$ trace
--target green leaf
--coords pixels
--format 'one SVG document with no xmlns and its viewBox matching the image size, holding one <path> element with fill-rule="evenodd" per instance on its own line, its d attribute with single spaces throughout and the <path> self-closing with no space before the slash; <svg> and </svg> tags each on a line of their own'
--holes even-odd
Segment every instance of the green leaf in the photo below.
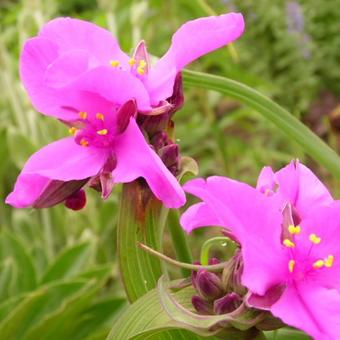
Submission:
<svg viewBox="0 0 340 340">
<path fill-rule="evenodd" d="M 4 318 L 0 324 L 0 334 L 3 339 L 20 339 L 26 334 L 28 330 L 42 319 L 46 315 L 61 306 L 69 297 L 78 292 L 86 285 L 86 281 L 76 281 L 68 283 L 64 282 L 48 286 L 43 287 L 29 294 L 25 297 L 22 300 L 14 309 L 10 310 L 9 314 Z"/>
<path fill-rule="evenodd" d="M 117 319 L 107 339 L 110 340 L 122 339 L 126 340 L 131 339 L 180 339 L 197 340 L 202 338 L 186 330 L 172 330 L 171 332 L 161 333 L 165 330 L 179 327 L 179 325 L 171 319 L 165 312 L 160 301 L 157 289 L 153 289 L 135 302 Z M 180 299 L 182 293 L 179 292 L 174 294 L 179 301 Z M 213 337 L 203 338 L 206 339 L 216 339 Z"/>
<path fill-rule="evenodd" d="M 340 159 L 336 152 L 333 150 L 316 135 L 306 126 L 286 110 L 265 96 L 253 89 L 243 84 L 233 80 L 222 77 L 186 70 L 183 73 L 184 84 L 187 86 L 203 88 L 217 91 L 236 99 L 245 104 L 253 108 L 278 127 L 284 133 L 290 138 L 299 144 L 307 154 L 319 162 L 332 173 L 335 177 L 340 178 Z"/>
<path fill-rule="evenodd" d="M 68 298 L 65 298 L 62 304 L 49 313 L 44 314 L 39 320 L 40 321 L 33 326 L 25 336 L 25 340 L 36 340 L 34 339 L 47 340 L 74 339 L 82 330 L 80 319 L 88 317 L 87 312 L 89 306 L 97 294 L 99 290 L 103 285 L 103 281 L 93 280 L 89 281 Z M 100 324 L 97 325 L 93 324 L 88 324 L 94 328 L 88 327 L 88 331 L 90 332 L 94 329 L 100 327 Z"/>
<path fill-rule="evenodd" d="M 265 335 L 268 340 L 288 340 L 286 339 L 293 340 L 307 340 L 312 339 L 311 337 L 301 332 L 293 329 L 288 329 L 284 328 L 275 331 L 265 332 Z"/>
<path fill-rule="evenodd" d="M 0 264 L 0 301 L 3 301 L 11 295 L 11 287 L 12 287 L 14 283 L 13 281 L 14 277 L 13 272 L 14 274 L 14 268 L 15 264 L 11 258 L 8 258 Z"/>
<path fill-rule="evenodd" d="M 118 241 L 117 249 L 121 275 L 128 299 L 132 302 L 136 300 L 155 287 L 159 278 L 162 274 L 160 261 L 145 252 L 138 247 L 139 243 L 147 244 L 154 249 L 159 249 L 160 245 L 160 231 L 159 219 L 161 207 L 160 203 L 152 197 L 149 190 L 137 181 L 123 185 L 117 235 Z"/>
<path fill-rule="evenodd" d="M 86 242 L 74 246 L 63 251 L 54 261 L 47 269 L 42 278 L 40 283 L 45 283 L 57 280 L 74 277 L 84 269 L 87 265 L 92 253 L 92 243 Z"/>
<path fill-rule="evenodd" d="M 14 273 L 20 268 L 20 275 L 14 280 L 12 280 L 11 291 L 12 294 L 16 294 L 32 290 L 35 288 L 37 283 L 36 272 L 32 259 L 20 240 L 15 236 L 8 232 L 3 232 L 0 236 L 0 260 L 4 261 L 8 261 L 9 258 L 13 263 Z"/>
</svg>

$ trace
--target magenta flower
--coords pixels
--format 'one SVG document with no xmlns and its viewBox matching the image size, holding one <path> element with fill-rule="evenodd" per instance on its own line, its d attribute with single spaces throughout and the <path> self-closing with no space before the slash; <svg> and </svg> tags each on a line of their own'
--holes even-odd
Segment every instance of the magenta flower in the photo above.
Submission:
<svg viewBox="0 0 340 340">
<path fill-rule="evenodd" d="M 123 53 L 114 37 L 107 31 L 90 23 L 76 19 L 60 18 L 51 21 L 44 26 L 38 36 L 27 41 L 24 47 L 20 62 L 20 75 L 35 108 L 44 114 L 56 117 L 68 125 L 73 136 L 58 141 L 44 147 L 29 159 L 17 180 L 14 191 L 7 197 L 6 202 L 16 207 L 41 206 L 52 205 L 72 194 L 88 181 L 93 186 L 100 186 L 105 199 L 110 193 L 114 183 L 123 183 L 132 181 L 139 177 L 143 177 L 153 192 L 166 206 L 175 208 L 185 204 L 185 195 L 178 182 L 147 143 L 135 120 L 138 113 L 159 114 L 171 109 L 171 103 L 166 101 L 172 94 L 177 73 L 187 64 L 199 57 L 234 40 L 240 36 L 244 27 L 242 15 L 233 13 L 216 17 L 204 18 L 186 23 L 175 33 L 171 47 L 164 57 L 151 69 L 144 41 L 138 45 L 132 58 Z M 43 193 L 62 185 L 64 194 L 47 203 L 43 200 Z M 61 184 L 63 182 L 72 183 L 72 187 Z"/>
<path fill-rule="evenodd" d="M 300 218 L 306 215 L 315 206 L 328 205 L 334 201 L 328 190 L 312 171 L 302 164 L 297 160 L 293 160 L 290 164 L 275 173 L 273 171 L 270 167 L 264 167 L 259 175 L 256 188 L 266 195 L 281 200 L 283 208 L 285 204 L 290 203 L 294 211 L 294 217 Z"/>
<path fill-rule="evenodd" d="M 192 206 L 182 215 L 181 222 L 184 229 L 189 232 L 195 228 L 202 226 L 217 225 L 224 227 L 228 232 L 233 234 L 240 244 L 244 266 L 241 283 L 249 289 L 247 300 L 248 306 L 267 310 L 287 324 L 303 330 L 316 339 L 324 340 L 337 339 L 340 332 L 340 264 L 339 258 L 340 254 L 339 238 L 340 234 L 340 205 L 337 200 L 327 205 L 316 205 L 304 215 L 298 226 L 293 224 L 293 216 L 282 213 L 282 201 L 264 195 L 259 191 L 245 184 L 226 178 L 214 176 L 206 180 L 200 179 L 190 181 L 183 186 L 186 191 L 200 198 L 202 202 Z M 306 186 L 306 198 L 310 197 Z M 303 172 L 308 168 L 301 167 Z"/>
</svg>

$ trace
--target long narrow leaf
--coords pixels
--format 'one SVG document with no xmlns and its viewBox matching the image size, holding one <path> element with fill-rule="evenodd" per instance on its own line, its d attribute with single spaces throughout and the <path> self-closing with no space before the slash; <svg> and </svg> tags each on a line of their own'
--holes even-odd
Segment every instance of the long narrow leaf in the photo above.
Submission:
<svg viewBox="0 0 340 340">
<path fill-rule="evenodd" d="M 245 104 L 253 108 L 278 127 L 284 133 L 290 138 L 298 143 L 306 153 L 319 162 L 326 168 L 336 177 L 340 179 L 340 158 L 334 150 L 333 150 L 316 135 L 306 126 L 286 110 L 267 97 L 255 90 L 243 84 L 233 80 L 218 76 L 186 70 L 183 74 L 183 79 L 186 86 L 203 88 L 217 91 L 236 99 Z"/>
</svg>

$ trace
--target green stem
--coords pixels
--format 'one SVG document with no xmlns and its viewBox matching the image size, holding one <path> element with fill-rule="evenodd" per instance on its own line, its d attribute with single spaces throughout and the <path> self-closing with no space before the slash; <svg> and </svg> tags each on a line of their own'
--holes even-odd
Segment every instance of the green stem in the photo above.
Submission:
<svg viewBox="0 0 340 340">
<path fill-rule="evenodd" d="M 222 77 L 192 71 L 184 70 L 183 75 L 184 85 L 188 86 L 208 89 L 217 91 L 236 99 L 245 104 L 253 108 L 274 124 L 284 133 L 290 138 L 299 144 L 307 154 L 319 162 L 326 168 L 336 177 L 340 179 L 340 159 L 336 152 L 332 149 L 316 135 L 306 126 L 286 110 L 265 96 L 253 89 L 243 84 L 233 80 Z"/>
<path fill-rule="evenodd" d="M 176 259 L 181 262 L 192 263 L 192 257 L 191 252 L 189 248 L 186 236 L 183 230 L 179 224 L 179 215 L 177 210 L 170 210 L 168 221 L 169 221 L 168 226 L 172 240 L 173 247 L 176 255 Z M 182 269 L 182 273 L 185 278 L 191 275 L 191 271 L 187 269 Z"/>
<path fill-rule="evenodd" d="M 224 246 L 230 240 L 228 237 L 220 236 L 221 237 L 217 237 L 211 238 L 204 242 L 203 247 L 202 245 L 201 252 L 200 261 L 202 265 L 208 265 L 209 259 L 209 252 L 211 247 L 216 244 Z"/>
<path fill-rule="evenodd" d="M 157 258 L 158 258 L 167 263 L 175 266 L 181 268 L 187 269 L 191 271 L 197 271 L 203 269 L 208 271 L 217 272 L 222 271 L 220 270 L 224 269 L 228 262 L 224 262 L 214 265 L 195 265 L 193 264 L 180 262 L 173 259 L 145 245 L 146 244 L 139 243 L 139 247 L 144 250 L 144 251 Z"/>
</svg>

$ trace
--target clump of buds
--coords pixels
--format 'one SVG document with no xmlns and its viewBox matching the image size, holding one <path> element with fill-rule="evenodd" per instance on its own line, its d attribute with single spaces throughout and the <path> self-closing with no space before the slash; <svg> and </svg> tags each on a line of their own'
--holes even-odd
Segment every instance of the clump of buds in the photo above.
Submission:
<svg viewBox="0 0 340 340">
<path fill-rule="evenodd" d="M 191 282 L 197 293 L 191 299 L 192 304 L 196 311 L 201 315 L 209 316 L 214 315 L 226 315 L 226 322 L 223 321 L 209 330 L 214 332 L 215 336 L 220 336 L 224 338 L 228 335 L 232 334 L 233 330 L 244 330 L 255 336 L 262 330 L 272 330 L 280 328 L 284 326 L 282 322 L 267 311 L 254 309 L 246 303 L 249 296 L 248 290 L 242 285 L 241 280 L 243 269 L 243 261 L 240 251 L 237 250 L 231 259 L 227 262 L 222 272 L 216 273 L 201 269 L 192 273 Z M 215 258 L 211 258 L 208 265 L 215 265 L 221 262 Z M 229 320 L 234 320 L 231 324 Z"/>
<path fill-rule="evenodd" d="M 238 308 L 242 302 L 242 298 L 237 293 L 228 291 L 228 285 L 224 285 L 223 281 L 224 281 L 223 273 L 213 273 L 203 269 L 192 273 L 192 284 L 197 292 L 199 294 L 192 297 L 192 303 L 197 312 L 205 315 L 230 313 Z M 220 263 L 219 259 L 213 258 L 209 260 L 209 265 L 212 265 Z"/>
</svg>

